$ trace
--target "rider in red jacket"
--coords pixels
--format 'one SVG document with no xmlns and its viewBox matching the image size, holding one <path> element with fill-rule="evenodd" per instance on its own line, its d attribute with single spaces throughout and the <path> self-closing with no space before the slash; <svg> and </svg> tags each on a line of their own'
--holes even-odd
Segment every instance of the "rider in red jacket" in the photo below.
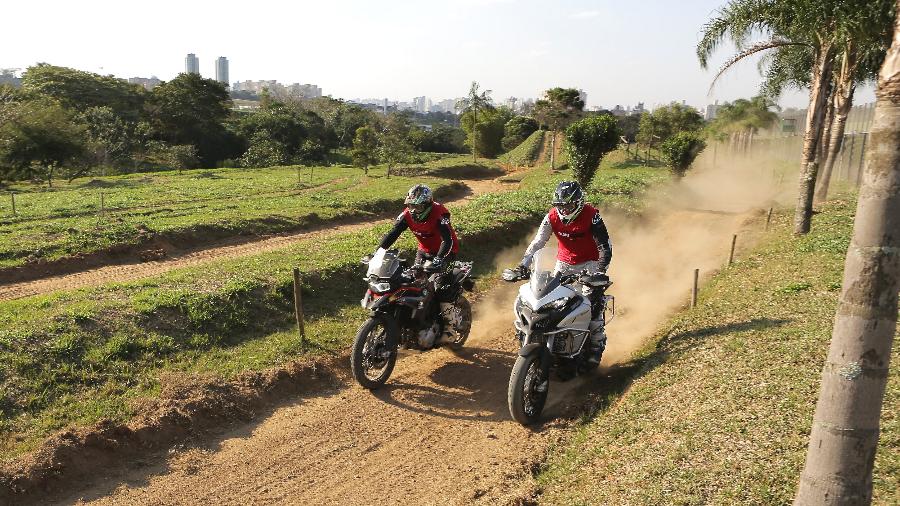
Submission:
<svg viewBox="0 0 900 506">
<path fill-rule="evenodd" d="M 459 251 L 459 240 L 450 222 L 450 211 L 443 205 L 434 201 L 430 188 L 423 184 L 417 184 L 410 189 L 405 200 L 406 209 L 396 218 L 393 228 L 384 237 L 379 245 L 380 249 L 389 249 L 407 228 L 414 234 L 418 242 L 417 254 L 415 263 L 422 266 L 427 260 L 431 260 L 431 271 L 445 273 L 435 279 L 435 287 L 436 291 L 449 282 L 449 267 Z M 459 325 L 462 315 L 458 307 L 451 303 L 440 302 L 440 313 L 447 323 L 455 327 Z M 434 342 L 421 343 L 425 349 L 430 347 Z"/>
<path fill-rule="evenodd" d="M 553 273 L 579 273 L 586 270 L 591 273 L 606 272 L 612 259 L 612 246 L 606 226 L 598 210 L 591 205 L 586 203 L 584 193 L 577 182 L 565 181 L 558 184 L 554 193 L 553 206 L 544 218 L 533 240 L 528 247 L 521 263 L 517 269 L 521 272 L 527 272 L 532 262 L 533 255 L 547 244 L 552 232 L 558 240 L 557 262 Z M 606 338 L 603 328 L 603 307 L 599 307 L 591 324 L 592 331 L 591 338 L 592 361 L 598 364 L 606 343 Z"/>
</svg>

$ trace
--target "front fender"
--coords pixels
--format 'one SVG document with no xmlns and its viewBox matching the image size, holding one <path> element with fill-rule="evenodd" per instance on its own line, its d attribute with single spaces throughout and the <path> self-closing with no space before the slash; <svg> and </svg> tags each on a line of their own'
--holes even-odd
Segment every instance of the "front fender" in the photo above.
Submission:
<svg viewBox="0 0 900 506">
<path fill-rule="evenodd" d="M 546 348 L 540 343 L 531 343 L 524 346 L 519 350 L 518 355 L 523 357 L 528 356 L 534 353 L 540 353 L 540 350 L 547 352 Z"/>
</svg>

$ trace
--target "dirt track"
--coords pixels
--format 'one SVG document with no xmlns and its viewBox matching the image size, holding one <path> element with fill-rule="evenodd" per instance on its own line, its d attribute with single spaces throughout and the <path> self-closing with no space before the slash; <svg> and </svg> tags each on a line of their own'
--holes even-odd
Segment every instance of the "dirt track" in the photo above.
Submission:
<svg viewBox="0 0 900 506">
<path fill-rule="evenodd" d="M 515 288 L 507 286 L 494 291 L 495 303 L 480 304 L 467 348 L 458 355 L 445 349 L 411 354 L 400 359 L 388 386 L 374 394 L 356 386 L 336 388 L 282 407 L 258 424 L 241 427 L 204 446 L 182 450 L 68 498 L 64 503 L 81 502 L 101 505 L 168 504 L 505 504 L 530 493 L 532 465 L 541 461 L 547 446 L 569 422 L 562 417 L 533 432 L 510 420 L 506 405 L 506 387 L 516 347 L 509 329 L 509 301 Z M 562 384 L 554 383 L 547 411 L 548 419 L 567 411 L 571 389 L 588 386 L 596 389 L 599 375 Z"/>
<path fill-rule="evenodd" d="M 292 234 L 280 235 L 244 242 L 227 243 L 219 246 L 179 254 L 163 260 L 109 265 L 88 270 L 0 286 L 0 301 L 16 299 L 63 290 L 69 290 L 95 286 L 111 282 L 125 282 L 161 274 L 179 268 L 195 266 L 211 261 L 236 258 L 263 253 L 286 247 L 301 241 L 328 235 L 349 232 L 389 221 L 389 217 L 377 220 L 331 226 Z M 494 180 L 470 180 L 465 182 L 469 189 L 466 193 L 444 201 L 451 205 L 466 201 L 484 193 L 500 191 L 512 187 Z"/>
</svg>

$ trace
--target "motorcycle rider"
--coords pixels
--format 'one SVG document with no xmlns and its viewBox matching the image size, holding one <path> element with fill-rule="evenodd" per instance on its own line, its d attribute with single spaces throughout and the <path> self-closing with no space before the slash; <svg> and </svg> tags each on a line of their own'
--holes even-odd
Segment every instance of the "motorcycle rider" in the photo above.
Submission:
<svg viewBox="0 0 900 506">
<path fill-rule="evenodd" d="M 528 247 L 520 264 L 514 271 L 521 275 L 528 272 L 534 254 L 546 245 L 552 233 L 558 239 L 558 251 L 554 274 L 576 274 L 586 270 L 590 273 L 606 273 L 612 258 L 612 246 L 606 226 L 598 210 L 586 202 L 583 190 L 576 181 L 562 181 L 557 187 L 553 196 L 552 207 L 542 221 L 537 233 Z M 599 363 L 606 344 L 603 318 L 602 293 L 592 293 L 591 287 L 582 286 L 582 292 L 591 300 L 592 306 L 590 364 Z"/>
<path fill-rule="evenodd" d="M 389 249 L 407 228 L 415 235 L 418 245 L 415 264 L 421 266 L 428 260 L 432 261 L 429 271 L 443 274 L 436 277 L 434 289 L 436 294 L 447 284 L 452 281 L 449 271 L 450 264 L 454 261 L 459 250 L 459 241 L 450 221 L 450 211 L 440 203 L 434 201 L 431 189 L 425 184 L 415 184 L 408 192 L 404 202 L 406 209 L 396 218 L 393 228 L 383 237 L 378 249 Z M 449 327 L 459 325 L 463 316 L 454 304 L 440 301 L 440 314 L 446 323 L 444 335 L 450 335 Z M 425 349 L 434 345 L 434 338 L 429 342 L 420 342 Z"/>
</svg>

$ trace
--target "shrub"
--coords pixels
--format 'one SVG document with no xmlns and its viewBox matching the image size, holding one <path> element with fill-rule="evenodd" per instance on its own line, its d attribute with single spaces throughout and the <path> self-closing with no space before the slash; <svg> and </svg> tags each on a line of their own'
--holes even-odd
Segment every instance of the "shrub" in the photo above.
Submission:
<svg viewBox="0 0 900 506">
<path fill-rule="evenodd" d="M 701 151 L 706 147 L 706 143 L 696 134 L 692 132 L 679 132 L 661 144 L 660 149 L 664 160 L 668 166 L 670 166 L 675 175 L 682 178 Z"/>
<path fill-rule="evenodd" d="M 576 179 L 582 187 L 587 188 L 592 180 L 602 158 L 606 154 L 615 149 L 619 141 L 619 133 L 616 120 L 613 116 L 605 114 L 588 117 L 571 124 L 565 131 L 566 144 L 565 149 L 568 156 L 568 162 Z"/>
</svg>

